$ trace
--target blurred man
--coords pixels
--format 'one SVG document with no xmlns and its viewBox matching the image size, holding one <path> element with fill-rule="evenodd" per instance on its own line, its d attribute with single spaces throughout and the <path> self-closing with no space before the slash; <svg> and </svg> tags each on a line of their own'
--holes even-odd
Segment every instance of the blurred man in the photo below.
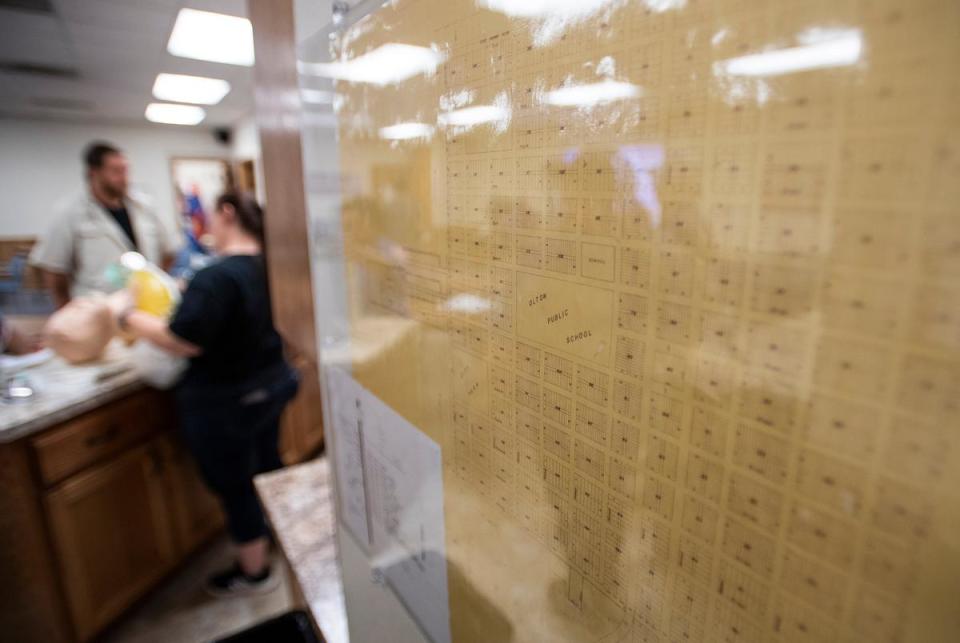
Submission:
<svg viewBox="0 0 960 643">
<path fill-rule="evenodd" d="M 94 142 L 85 149 L 84 158 L 88 191 L 59 215 L 45 236 L 40 239 L 30 256 L 30 263 L 39 268 L 58 308 L 70 301 L 71 297 L 97 291 L 109 292 L 117 287 L 108 280 L 108 267 L 116 262 L 123 253 L 137 250 L 150 261 L 167 269 L 180 245 L 180 239 L 161 222 L 154 211 L 128 194 L 128 161 L 118 148 L 103 142 Z"/>
</svg>

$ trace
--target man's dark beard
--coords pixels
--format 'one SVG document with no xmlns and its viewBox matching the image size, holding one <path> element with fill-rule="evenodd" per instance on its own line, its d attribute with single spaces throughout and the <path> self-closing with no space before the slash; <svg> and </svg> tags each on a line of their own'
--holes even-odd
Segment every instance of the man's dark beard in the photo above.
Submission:
<svg viewBox="0 0 960 643">
<path fill-rule="evenodd" d="M 101 188 L 104 194 L 112 200 L 122 200 L 125 198 L 126 194 L 125 190 L 115 190 L 111 185 L 102 184 Z"/>
</svg>

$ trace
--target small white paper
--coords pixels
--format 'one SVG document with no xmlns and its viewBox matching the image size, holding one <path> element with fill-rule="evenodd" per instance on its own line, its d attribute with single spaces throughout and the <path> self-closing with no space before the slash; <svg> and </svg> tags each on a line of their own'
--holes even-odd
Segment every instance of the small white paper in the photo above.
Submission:
<svg viewBox="0 0 960 643">
<path fill-rule="evenodd" d="M 442 459 L 440 446 L 341 370 L 331 367 L 326 373 L 335 441 L 334 455 L 341 521 L 366 552 L 381 581 L 391 589 L 429 639 L 435 643 L 450 643 L 450 633 L 443 504 Z"/>
</svg>

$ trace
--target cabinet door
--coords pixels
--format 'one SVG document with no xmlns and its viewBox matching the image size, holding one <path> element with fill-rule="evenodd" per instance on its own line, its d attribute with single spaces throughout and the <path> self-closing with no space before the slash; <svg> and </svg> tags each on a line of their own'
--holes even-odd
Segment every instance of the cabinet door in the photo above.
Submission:
<svg viewBox="0 0 960 643">
<path fill-rule="evenodd" d="M 173 490 L 174 509 L 180 552 L 189 553 L 208 540 L 221 529 L 224 523 L 224 517 L 218 501 L 202 480 L 193 458 L 183 446 L 175 442 L 172 446 L 173 459 L 171 482 Z"/>
<path fill-rule="evenodd" d="M 171 457 L 169 443 L 162 439 L 156 439 L 112 461 L 69 479 L 46 496 L 46 507 L 69 606 L 79 640 L 88 640 L 150 587 L 176 563 L 176 556 L 168 502 L 168 471 Z"/>
</svg>

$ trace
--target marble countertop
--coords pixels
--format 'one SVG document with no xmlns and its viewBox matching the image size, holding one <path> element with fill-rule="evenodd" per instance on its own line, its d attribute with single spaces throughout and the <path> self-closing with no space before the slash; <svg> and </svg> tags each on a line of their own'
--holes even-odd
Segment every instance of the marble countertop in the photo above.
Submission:
<svg viewBox="0 0 960 643">
<path fill-rule="evenodd" d="M 36 391 L 34 396 L 25 401 L 13 403 L 0 402 L 0 443 L 11 442 L 59 423 L 144 387 L 139 377 L 133 369 L 129 350 L 120 341 L 114 341 L 97 362 L 81 365 L 71 365 L 57 357 L 22 371 Z"/>
<path fill-rule="evenodd" d="M 349 643 L 342 582 L 336 547 L 336 521 L 332 495 L 332 480 L 329 464 L 325 457 L 307 463 L 290 467 L 257 477 L 255 483 L 278 544 L 288 560 L 315 622 L 328 643 Z"/>
</svg>

